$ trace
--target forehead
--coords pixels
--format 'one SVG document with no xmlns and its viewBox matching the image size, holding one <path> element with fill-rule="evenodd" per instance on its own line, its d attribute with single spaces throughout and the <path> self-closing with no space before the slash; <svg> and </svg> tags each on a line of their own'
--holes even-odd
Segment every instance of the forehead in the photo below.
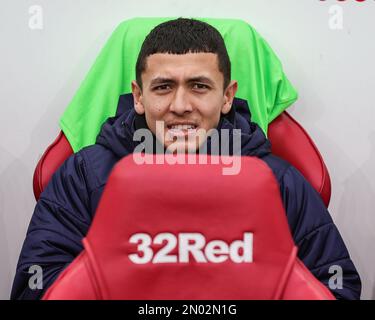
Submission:
<svg viewBox="0 0 375 320">
<path fill-rule="evenodd" d="M 211 53 L 196 53 L 178 54 L 158 53 L 149 56 L 146 61 L 146 67 L 143 75 L 150 80 L 156 77 L 181 78 L 190 78 L 199 75 L 208 77 L 215 81 L 221 81 L 222 74 L 219 69 L 218 58 L 217 54 Z"/>
</svg>

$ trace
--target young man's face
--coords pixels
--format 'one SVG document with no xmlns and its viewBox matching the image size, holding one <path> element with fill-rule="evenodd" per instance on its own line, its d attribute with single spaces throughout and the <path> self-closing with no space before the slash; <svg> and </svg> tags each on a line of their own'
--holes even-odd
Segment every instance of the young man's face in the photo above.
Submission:
<svg viewBox="0 0 375 320">
<path fill-rule="evenodd" d="M 229 113 L 237 88 L 237 81 L 232 81 L 224 91 L 224 77 L 219 68 L 217 55 L 212 53 L 189 53 L 180 55 L 174 54 L 164 54 L 156 53 L 147 58 L 145 70 L 142 74 L 142 91 L 136 81 L 132 81 L 132 88 L 135 104 L 135 109 L 138 114 L 145 114 L 147 125 L 156 136 L 159 141 L 163 141 L 166 148 L 173 144 L 180 144 L 185 151 L 197 150 L 206 138 L 202 136 L 203 128 L 205 132 L 217 127 L 221 114 Z M 156 121 L 163 121 L 162 130 L 156 130 Z M 202 139 L 197 139 L 199 134 Z"/>
</svg>

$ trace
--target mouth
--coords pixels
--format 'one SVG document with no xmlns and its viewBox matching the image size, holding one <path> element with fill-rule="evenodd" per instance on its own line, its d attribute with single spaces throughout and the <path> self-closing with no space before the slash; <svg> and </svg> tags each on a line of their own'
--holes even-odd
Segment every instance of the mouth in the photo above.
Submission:
<svg viewBox="0 0 375 320">
<path fill-rule="evenodd" d="M 188 123 L 181 123 L 177 124 L 171 124 L 166 126 L 169 134 L 174 137 L 175 136 L 185 136 L 195 134 L 197 131 L 198 126 L 196 124 Z"/>
<path fill-rule="evenodd" d="M 197 126 L 193 124 L 173 124 L 171 125 L 167 125 L 168 130 L 189 130 L 193 129 L 193 130 L 197 128 Z"/>
</svg>

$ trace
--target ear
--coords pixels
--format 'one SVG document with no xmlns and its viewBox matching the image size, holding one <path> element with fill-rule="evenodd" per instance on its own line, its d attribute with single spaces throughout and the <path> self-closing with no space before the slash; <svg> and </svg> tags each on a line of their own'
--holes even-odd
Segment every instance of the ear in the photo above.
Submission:
<svg viewBox="0 0 375 320">
<path fill-rule="evenodd" d="M 145 111 L 144 107 L 142 103 L 142 91 L 140 87 L 136 81 L 134 79 L 131 84 L 132 91 L 134 103 L 134 107 L 136 112 L 141 115 L 145 113 Z"/>
<path fill-rule="evenodd" d="M 232 80 L 227 87 L 224 92 L 224 103 L 222 107 L 221 112 L 223 114 L 227 114 L 231 109 L 233 102 L 234 98 L 238 88 L 238 84 L 237 81 L 233 80 Z"/>
</svg>

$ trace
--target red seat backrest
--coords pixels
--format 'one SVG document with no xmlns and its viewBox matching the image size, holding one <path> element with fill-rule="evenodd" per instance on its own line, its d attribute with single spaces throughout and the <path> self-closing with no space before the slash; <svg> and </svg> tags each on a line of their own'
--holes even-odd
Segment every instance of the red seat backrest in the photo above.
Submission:
<svg viewBox="0 0 375 320">
<path fill-rule="evenodd" d="M 264 162 L 254 157 L 225 157 L 225 161 L 218 157 L 208 157 L 208 164 L 135 164 L 131 155 L 121 160 L 115 167 L 110 176 L 88 235 L 84 240 L 84 251 L 58 279 L 46 294 L 45 299 L 241 299 L 333 299 L 332 295 L 296 258 L 296 248 L 291 237 L 277 182 L 272 172 Z M 227 167 L 232 159 L 234 165 L 240 165 L 241 169 L 237 175 L 223 175 L 223 168 Z"/>
<path fill-rule="evenodd" d="M 63 163 L 69 156 L 73 154 L 73 151 L 70 145 L 63 132 L 61 130 L 59 134 L 55 140 L 46 150 L 38 162 L 36 167 L 34 171 L 33 180 L 33 188 L 35 199 L 38 200 L 41 194 L 47 185 L 49 181 L 54 173 Z"/>
<path fill-rule="evenodd" d="M 311 138 L 298 122 L 290 116 L 287 112 L 283 112 L 280 116 L 270 123 L 268 133 L 268 137 L 272 144 L 272 153 L 287 161 L 299 170 L 321 196 L 326 206 L 328 207 L 330 201 L 331 191 L 331 183 L 329 174 L 327 168 L 321 155 Z"/>
</svg>

